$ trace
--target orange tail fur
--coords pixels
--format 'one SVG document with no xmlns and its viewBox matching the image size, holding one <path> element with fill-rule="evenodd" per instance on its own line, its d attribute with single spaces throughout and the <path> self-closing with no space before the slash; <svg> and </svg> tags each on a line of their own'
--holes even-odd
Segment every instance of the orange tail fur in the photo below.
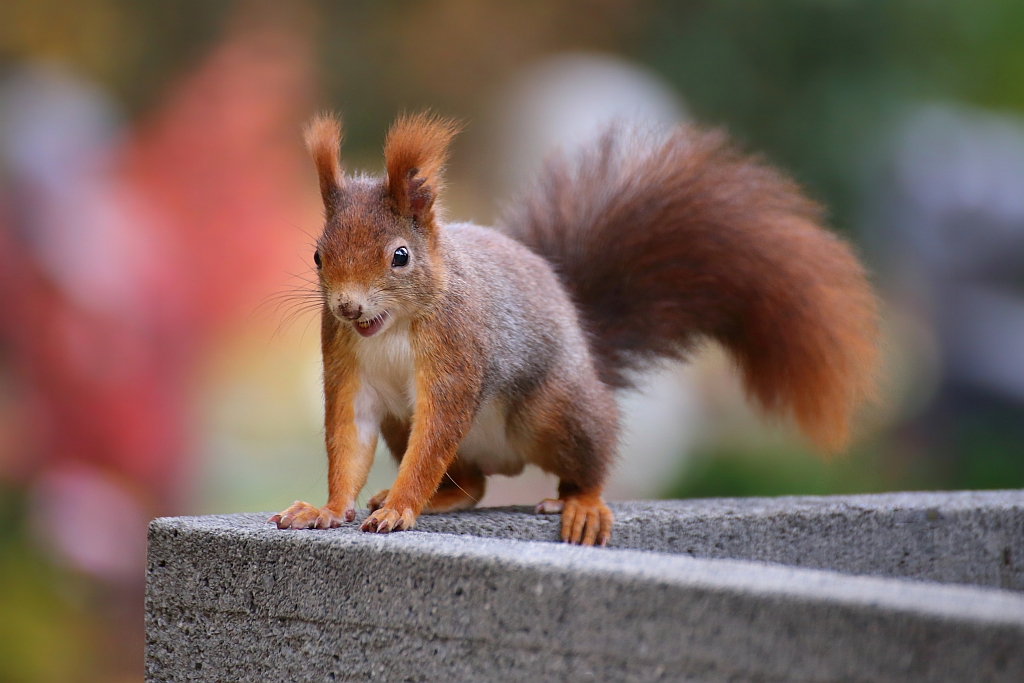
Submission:
<svg viewBox="0 0 1024 683">
<path fill-rule="evenodd" d="M 820 209 L 802 194 L 796 183 L 760 161 L 736 152 L 721 132 L 681 127 L 662 137 L 612 129 L 572 163 L 561 156 L 550 160 L 534 190 L 513 205 L 504 220 L 506 231 L 552 263 L 576 302 L 592 340 L 592 347 L 603 380 L 614 387 L 631 387 L 637 373 L 662 358 L 683 358 L 704 338 L 714 338 L 730 351 L 741 371 L 747 393 L 771 415 L 792 415 L 808 437 L 826 452 L 841 451 L 848 443 L 850 422 L 858 405 L 873 394 L 878 356 L 877 304 L 862 267 L 847 244 L 821 227 Z"/>
</svg>

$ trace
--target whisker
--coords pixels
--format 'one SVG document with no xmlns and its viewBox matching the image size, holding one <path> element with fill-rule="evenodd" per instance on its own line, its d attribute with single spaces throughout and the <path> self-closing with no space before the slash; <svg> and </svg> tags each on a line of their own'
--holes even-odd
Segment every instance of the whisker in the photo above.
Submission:
<svg viewBox="0 0 1024 683">
<path fill-rule="evenodd" d="M 315 243 L 316 237 L 310 233 L 300 226 L 295 224 L 290 221 L 286 219 L 281 218 L 280 220 L 288 225 L 293 228 L 300 231 Z"/>
<path fill-rule="evenodd" d="M 321 307 L 306 306 L 294 310 L 280 320 L 274 332 L 270 338 L 272 340 L 292 326 L 298 319 L 304 315 L 319 311 Z M 302 336 L 304 337 L 305 332 L 308 328 L 309 322 L 318 318 L 312 314 L 303 330 Z"/>
<path fill-rule="evenodd" d="M 249 318 L 266 313 L 280 312 L 283 309 L 287 309 L 293 306 L 309 304 L 318 306 L 322 304 L 322 298 L 318 295 L 306 292 L 281 292 L 267 297 L 250 314 Z"/>
<path fill-rule="evenodd" d="M 307 282 L 306 284 L 291 285 L 268 295 L 254 309 L 247 318 L 248 322 L 260 316 L 278 313 L 286 318 L 296 311 L 300 312 L 307 308 L 312 309 L 321 307 L 323 301 L 322 294 L 319 287 Z"/>
<path fill-rule="evenodd" d="M 307 323 L 302 332 L 300 336 L 300 340 L 304 340 L 305 335 L 308 331 L 309 326 L 314 318 L 311 318 Z"/>
</svg>

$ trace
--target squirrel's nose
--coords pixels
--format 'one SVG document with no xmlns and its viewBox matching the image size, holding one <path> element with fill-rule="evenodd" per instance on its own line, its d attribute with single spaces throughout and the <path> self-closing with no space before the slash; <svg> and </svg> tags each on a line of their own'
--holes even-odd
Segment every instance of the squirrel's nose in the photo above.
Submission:
<svg viewBox="0 0 1024 683">
<path fill-rule="evenodd" d="M 362 306 L 354 306 L 348 302 L 341 302 L 338 307 L 341 316 L 349 320 L 356 320 L 361 316 L 362 310 Z"/>
</svg>

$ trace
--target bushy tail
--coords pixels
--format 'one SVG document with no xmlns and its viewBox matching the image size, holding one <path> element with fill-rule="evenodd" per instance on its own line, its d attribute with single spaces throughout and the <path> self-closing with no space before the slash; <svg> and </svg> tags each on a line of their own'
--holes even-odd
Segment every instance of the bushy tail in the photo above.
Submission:
<svg viewBox="0 0 1024 683">
<path fill-rule="evenodd" d="M 760 161 L 737 152 L 722 133 L 681 127 L 661 136 L 614 128 L 572 162 L 561 156 L 549 160 L 536 186 L 507 210 L 503 224 L 508 233 L 551 262 L 573 296 L 588 331 L 603 381 L 615 387 L 630 387 L 639 372 L 662 358 L 684 358 L 702 339 L 714 338 L 729 350 L 740 368 L 748 395 L 772 415 L 792 415 L 803 431 L 824 451 L 841 451 L 849 439 L 849 423 L 858 405 L 873 393 L 878 357 L 877 303 L 860 264 L 847 244 L 820 226 L 820 211 L 789 178 Z"/>
</svg>

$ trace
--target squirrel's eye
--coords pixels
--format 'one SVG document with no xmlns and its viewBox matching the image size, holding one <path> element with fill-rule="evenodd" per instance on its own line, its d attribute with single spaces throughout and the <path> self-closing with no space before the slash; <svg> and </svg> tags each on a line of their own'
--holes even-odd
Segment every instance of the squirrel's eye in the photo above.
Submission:
<svg viewBox="0 0 1024 683">
<path fill-rule="evenodd" d="M 407 248 L 403 246 L 395 250 L 392 261 L 392 267 L 403 267 L 407 265 L 409 260 L 409 252 Z"/>
<path fill-rule="evenodd" d="M 320 255 L 318 250 L 316 250 L 313 256 L 313 260 L 317 268 L 319 269 L 322 267 L 322 263 Z"/>
</svg>

